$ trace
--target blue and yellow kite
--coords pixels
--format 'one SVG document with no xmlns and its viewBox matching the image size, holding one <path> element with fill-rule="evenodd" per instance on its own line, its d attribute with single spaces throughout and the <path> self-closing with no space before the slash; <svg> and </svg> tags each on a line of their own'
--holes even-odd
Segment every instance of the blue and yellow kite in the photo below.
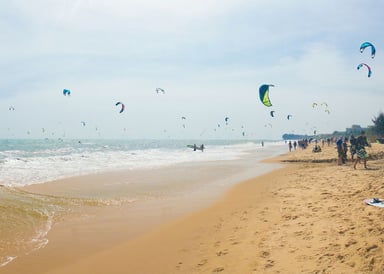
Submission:
<svg viewBox="0 0 384 274">
<path fill-rule="evenodd" d="M 261 101 L 265 106 L 270 107 L 272 106 L 272 104 L 269 97 L 269 87 L 274 87 L 274 85 L 270 84 L 264 84 L 260 86 L 259 91 L 259 96 Z"/>
</svg>

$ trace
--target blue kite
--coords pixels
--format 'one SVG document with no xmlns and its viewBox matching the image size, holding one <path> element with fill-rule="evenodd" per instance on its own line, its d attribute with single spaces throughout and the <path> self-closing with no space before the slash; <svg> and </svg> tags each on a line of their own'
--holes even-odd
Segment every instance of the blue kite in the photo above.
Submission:
<svg viewBox="0 0 384 274">
<path fill-rule="evenodd" d="M 361 44 L 360 48 L 360 52 L 363 53 L 363 51 L 366 49 L 364 48 L 371 47 L 371 57 L 374 58 L 376 53 L 376 50 L 373 44 L 369 42 L 365 42 Z"/>
</svg>

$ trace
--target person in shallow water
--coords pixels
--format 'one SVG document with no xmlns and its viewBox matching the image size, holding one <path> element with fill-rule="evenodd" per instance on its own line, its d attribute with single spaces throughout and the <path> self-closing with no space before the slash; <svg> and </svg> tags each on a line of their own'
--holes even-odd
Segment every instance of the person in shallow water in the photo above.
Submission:
<svg viewBox="0 0 384 274">
<path fill-rule="evenodd" d="M 200 148 L 203 153 L 205 147 L 204 144 L 201 144 Z"/>
<path fill-rule="evenodd" d="M 196 144 L 194 144 L 193 147 L 194 151 L 196 151 L 198 149 L 202 151 L 203 152 L 205 148 L 204 144 L 201 144 L 200 148 L 199 146 L 198 148 Z"/>
</svg>

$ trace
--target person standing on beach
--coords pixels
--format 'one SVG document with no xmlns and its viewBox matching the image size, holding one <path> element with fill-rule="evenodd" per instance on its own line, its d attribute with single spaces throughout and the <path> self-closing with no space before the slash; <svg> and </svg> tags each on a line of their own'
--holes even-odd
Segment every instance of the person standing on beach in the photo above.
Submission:
<svg viewBox="0 0 384 274">
<path fill-rule="evenodd" d="M 360 160 L 363 160 L 364 168 L 367 168 L 366 161 L 367 163 L 367 153 L 365 149 L 365 146 L 370 146 L 368 147 L 372 146 L 368 143 L 367 138 L 364 131 L 362 131 L 360 136 L 356 139 L 356 145 L 355 143 L 356 149 L 356 155 L 357 155 L 356 159 L 354 163 L 354 169 L 356 169 L 356 166 L 359 161 L 360 163 Z"/>
<path fill-rule="evenodd" d="M 331 139 L 329 138 L 327 138 L 327 144 L 329 147 L 331 143 Z"/>
<path fill-rule="evenodd" d="M 343 145 L 342 143 L 343 149 L 343 163 L 345 164 L 347 160 L 348 144 L 347 145 L 348 139 L 346 136 L 343 140 Z"/>
<path fill-rule="evenodd" d="M 352 136 L 351 134 L 350 141 L 350 150 L 352 162 L 354 160 L 354 156 L 356 153 L 356 139 L 353 134 Z"/>
<path fill-rule="evenodd" d="M 292 150 L 292 143 L 290 140 L 288 144 L 289 148 L 290 153 Z"/>
<path fill-rule="evenodd" d="M 344 155 L 343 144 L 343 140 L 341 137 L 336 141 L 336 145 L 338 154 L 338 165 L 344 164 Z"/>
</svg>

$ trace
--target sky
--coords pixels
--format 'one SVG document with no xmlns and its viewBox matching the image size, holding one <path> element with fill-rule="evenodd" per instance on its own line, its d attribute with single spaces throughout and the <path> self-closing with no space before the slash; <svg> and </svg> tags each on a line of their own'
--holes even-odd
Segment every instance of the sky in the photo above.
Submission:
<svg viewBox="0 0 384 274">
<path fill-rule="evenodd" d="M 161 0 L 2 0 L 0 4 L 0 28 L 2 37 L 0 47 L 0 138 L 135 138 L 252 139 L 280 139 L 284 133 L 306 134 L 342 131 L 355 124 L 365 127 L 372 124 L 372 119 L 384 111 L 384 43 L 382 14 L 384 2 L 373 0 L 362 1 L 350 0 L 289 0 Z M 273 106 L 265 107 L 259 100 L 259 87 L 263 84 L 272 84 L 269 95 Z M 367 40 L 376 46 L 376 56 L 371 59 L 370 48 L 360 52 L 360 45 Z M 357 70 L 359 63 L 367 63 L 372 68 L 372 77 L 367 77 L 367 67 Z M 121 113 L 117 102 L 125 103 L 125 110 Z M 63 89 L 71 89 L 70 96 L 63 96 Z M 156 88 L 164 89 L 165 93 L 157 93 Z M 269 114 L 275 110 L 274 118 Z"/>
</svg>

